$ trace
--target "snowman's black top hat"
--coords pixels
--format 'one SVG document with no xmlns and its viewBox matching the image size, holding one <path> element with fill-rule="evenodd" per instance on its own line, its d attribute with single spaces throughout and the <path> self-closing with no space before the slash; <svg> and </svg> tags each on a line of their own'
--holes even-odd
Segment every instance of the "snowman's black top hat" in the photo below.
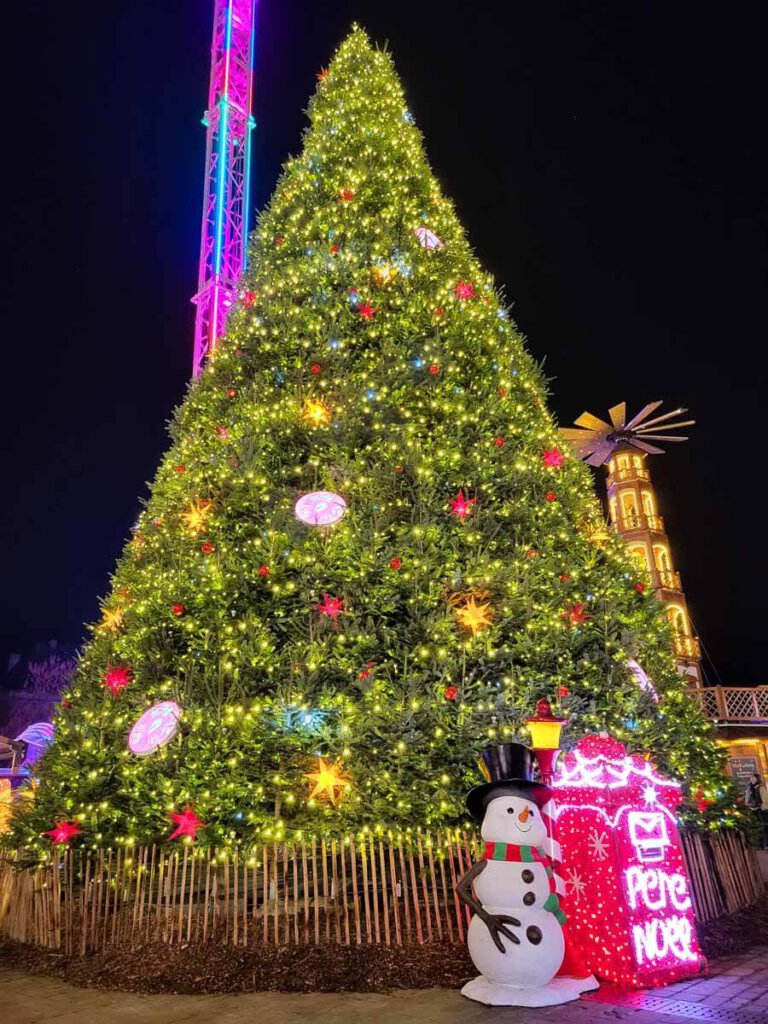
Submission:
<svg viewBox="0 0 768 1024">
<path fill-rule="evenodd" d="M 507 794 L 523 796 L 534 801 L 540 808 L 548 801 L 551 795 L 549 787 L 533 778 L 535 757 L 531 749 L 519 743 L 510 742 L 487 748 L 482 754 L 478 764 L 486 782 L 475 787 L 467 794 L 466 805 L 469 812 L 477 821 L 482 820 L 489 801 L 495 797 Z"/>
</svg>

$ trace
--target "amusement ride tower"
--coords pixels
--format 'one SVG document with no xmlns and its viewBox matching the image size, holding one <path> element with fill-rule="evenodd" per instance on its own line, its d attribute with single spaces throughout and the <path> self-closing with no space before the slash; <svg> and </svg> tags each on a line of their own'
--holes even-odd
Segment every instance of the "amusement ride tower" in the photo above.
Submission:
<svg viewBox="0 0 768 1024">
<path fill-rule="evenodd" d="M 256 124 L 251 114 L 255 44 L 255 21 L 257 0 L 215 0 L 215 5 L 208 106 L 203 120 L 207 133 L 205 179 L 198 289 L 192 300 L 196 306 L 193 374 L 199 377 L 206 359 L 212 355 L 225 328 L 228 311 L 234 301 L 238 281 L 245 267 L 248 232 L 251 133 Z"/>
</svg>

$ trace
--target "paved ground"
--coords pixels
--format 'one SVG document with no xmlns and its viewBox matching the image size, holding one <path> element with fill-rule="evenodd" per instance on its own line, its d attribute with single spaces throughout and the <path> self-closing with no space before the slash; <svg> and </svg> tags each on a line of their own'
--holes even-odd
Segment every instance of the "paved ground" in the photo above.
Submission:
<svg viewBox="0 0 768 1024">
<path fill-rule="evenodd" d="M 685 1020 L 702 1020 L 720 1024 L 766 1024 L 768 1020 L 768 946 L 754 948 L 749 954 L 715 963 L 706 979 L 683 983 L 649 993 L 630 993 L 604 988 L 594 998 L 541 1010 L 515 1009 L 492 1010 L 463 1000 L 458 993 L 444 990 L 398 991 L 391 994 L 340 995 L 324 994 L 296 995 L 251 994 L 216 996 L 174 996 L 115 993 L 77 989 L 53 978 L 35 977 L 0 968 L 0 1023 L 7 1024 L 215 1024 L 356 1024 L 482 1024 L 614 1024 L 625 1021 L 631 1024 L 671 1024 Z"/>
</svg>

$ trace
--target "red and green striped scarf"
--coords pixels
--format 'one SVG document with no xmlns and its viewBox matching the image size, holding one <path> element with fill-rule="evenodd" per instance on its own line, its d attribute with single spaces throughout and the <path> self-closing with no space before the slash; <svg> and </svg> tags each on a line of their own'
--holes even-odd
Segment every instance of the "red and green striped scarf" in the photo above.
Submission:
<svg viewBox="0 0 768 1024">
<path fill-rule="evenodd" d="M 539 863 L 544 866 L 549 886 L 549 895 L 543 906 L 544 910 L 552 913 L 561 925 L 565 924 L 567 918 L 560 906 L 559 900 L 555 887 L 554 873 L 551 867 L 550 859 L 542 848 L 523 845 L 490 842 L 486 842 L 482 859 L 489 860 L 522 863 Z"/>
</svg>

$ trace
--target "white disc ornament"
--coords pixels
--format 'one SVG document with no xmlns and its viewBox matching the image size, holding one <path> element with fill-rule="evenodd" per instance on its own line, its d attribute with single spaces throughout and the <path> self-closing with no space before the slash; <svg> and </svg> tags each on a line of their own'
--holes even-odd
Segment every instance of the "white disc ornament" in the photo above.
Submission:
<svg viewBox="0 0 768 1024">
<path fill-rule="evenodd" d="M 142 714 L 132 727 L 128 739 L 128 747 L 133 754 L 143 756 L 151 753 L 171 741 L 177 733 L 181 709 L 177 703 L 171 700 L 158 702 Z"/>
<path fill-rule="evenodd" d="M 294 507 L 294 513 L 301 522 L 313 526 L 326 526 L 335 524 L 343 517 L 347 509 L 347 504 L 343 497 L 333 492 L 325 491 L 315 491 L 307 494 L 298 499 Z"/>
</svg>

